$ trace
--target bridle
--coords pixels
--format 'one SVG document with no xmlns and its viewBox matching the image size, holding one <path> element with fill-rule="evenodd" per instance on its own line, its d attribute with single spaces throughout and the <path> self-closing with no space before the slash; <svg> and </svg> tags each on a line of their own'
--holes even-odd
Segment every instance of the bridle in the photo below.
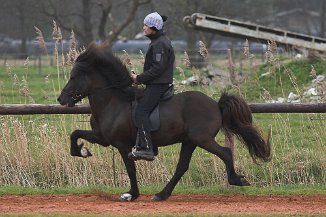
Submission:
<svg viewBox="0 0 326 217">
<path fill-rule="evenodd" d="M 64 90 L 62 90 L 62 94 L 67 96 L 72 99 L 74 104 L 78 103 L 79 102 L 84 98 L 87 96 L 91 95 L 95 95 L 99 93 L 113 89 L 118 89 L 123 92 L 126 91 L 125 88 L 120 89 L 120 85 L 109 85 L 111 86 L 107 86 L 100 88 L 96 88 L 90 91 L 86 92 L 82 92 L 78 90 L 70 91 L 68 92 Z"/>
<path fill-rule="evenodd" d="M 67 96 L 71 98 L 72 98 L 74 104 L 78 103 L 79 102 L 89 94 L 85 93 L 82 93 L 78 90 L 76 90 L 68 92 L 64 90 L 62 90 L 62 94 Z"/>
<path fill-rule="evenodd" d="M 105 92 L 105 91 L 114 89 L 119 90 L 124 93 L 125 92 L 127 92 L 128 87 L 125 82 L 125 81 L 121 82 L 117 82 L 113 84 L 112 83 L 108 84 L 107 83 L 104 87 L 92 88 L 92 90 L 84 90 L 86 91 L 74 90 L 70 91 L 62 90 L 62 94 L 67 96 L 72 99 L 73 103 L 75 104 L 79 102 L 84 98 L 87 96 L 95 95 Z M 81 67 L 80 63 L 79 65 L 74 66 L 76 67 Z"/>
</svg>

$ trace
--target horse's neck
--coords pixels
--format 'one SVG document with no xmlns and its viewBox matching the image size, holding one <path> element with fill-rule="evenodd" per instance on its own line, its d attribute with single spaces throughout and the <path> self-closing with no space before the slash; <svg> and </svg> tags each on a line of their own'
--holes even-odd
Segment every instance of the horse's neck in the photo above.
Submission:
<svg viewBox="0 0 326 217">
<path fill-rule="evenodd" d="M 119 108 L 122 104 L 123 103 L 118 97 L 111 93 L 111 91 L 107 90 L 103 90 L 103 91 L 97 94 L 93 94 L 88 96 L 89 100 L 89 102 L 92 112 L 93 115 L 100 116 L 106 113 L 110 112 L 110 110 L 114 110 Z"/>
<path fill-rule="evenodd" d="M 94 108 L 95 107 L 101 108 L 105 107 L 105 105 L 110 103 L 114 99 L 112 95 L 106 91 L 103 91 L 103 92 L 96 94 L 89 95 L 88 97 L 90 105 L 90 106 Z"/>
</svg>

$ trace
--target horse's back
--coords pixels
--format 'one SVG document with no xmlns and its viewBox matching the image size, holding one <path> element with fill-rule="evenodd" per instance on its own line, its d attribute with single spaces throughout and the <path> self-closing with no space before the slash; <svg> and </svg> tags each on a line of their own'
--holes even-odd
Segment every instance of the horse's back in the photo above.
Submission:
<svg viewBox="0 0 326 217">
<path fill-rule="evenodd" d="M 220 119 L 220 110 L 218 104 L 218 102 L 205 94 L 198 91 L 190 91 L 182 93 L 182 94 L 185 100 L 184 101 L 184 107 L 183 111 L 185 119 L 192 124 L 194 123 L 192 122 L 201 123 L 207 123 L 208 120 L 217 121 Z"/>
<path fill-rule="evenodd" d="M 185 98 L 183 111 L 184 121 L 186 124 L 186 131 L 190 140 L 195 141 L 200 141 L 204 138 L 215 138 L 215 137 L 219 130 L 222 126 L 222 119 L 220 109 L 217 101 L 208 96 L 207 95 L 197 91 L 190 91 L 184 93 L 184 98 Z"/>
<path fill-rule="evenodd" d="M 154 133 L 154 138 L 159 136 L 161 141 L 170 140 L 171 138 L 173 143 L 182 142 L 181 138 L 183 139 L 194 132 L 211 136 L 215 136 L 220 128 L 221 126 L 221 115 L 219 107 L 217 101 L 202 93 L 197 91 L 189 91 L 180 93 L 174 95 L 173 98 L 166 102 L 162 102 L 160 107 L 161 109 L 160 113 L 161 119 L 161 126 L 160 130 L 156 133 Z M 166 138 L 162 138 L 163 135 Z"/>
</svg>

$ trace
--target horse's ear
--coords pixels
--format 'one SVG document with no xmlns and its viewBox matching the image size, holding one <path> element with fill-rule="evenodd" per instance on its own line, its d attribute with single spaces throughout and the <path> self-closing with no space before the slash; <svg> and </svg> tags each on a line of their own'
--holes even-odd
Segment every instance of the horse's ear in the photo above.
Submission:
<svg viewBox="0 0 326 217">
<path fill-rule="evenodd" d="M 99 44 L 101 45 L 96 45 L 96 47 L 94 47 L 94 55 L 96 59 L 96 63 L 102 65 L 100 64 L 104 64 L 111 63 L 111 65 L 113 60 L 114 62 L 115 57 L 113 53 L 112 52 L 111 48 L 105 44 Z"/>
<path fill-rule="evenodd" d="M 94 40 L 93 42 L 92 42 L 87 46 L 87 50 L 92 50 L 94 52 L 100 52 L 104 50 L 106 50 L 110 48 L 109 46 L 103 43 L 99 43 L 101 44 L 95 42 Z"/>
<path fill-rule="evenodd" d="M 92 50 L 96 48 L 97 46 L 96 42 L 92 41 L 94 42 L 92 42 L 87 46 L 86 50 Z"/>
<path fill-rule="evenodd" d="M 97 55 L 96 55 L 98 47 L 98 46 L 95 42 L 91 42 L 87 47 L 84 52 L 79 55 L 76 61 L 79 62 L 86 62 L 91 63 L 95 60 Z"/>
</svg>

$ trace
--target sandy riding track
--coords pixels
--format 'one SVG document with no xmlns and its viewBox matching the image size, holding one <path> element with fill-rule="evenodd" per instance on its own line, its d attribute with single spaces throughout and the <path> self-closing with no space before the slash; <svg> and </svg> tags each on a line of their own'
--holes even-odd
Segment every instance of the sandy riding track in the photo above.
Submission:
<svg viewBox="0 0 326 217">
<path fill-rule="evenodd" d="M 174 195 L 168 200 L 164 202 L 152 202 L 149 195 L 143 195 L 134 202 L 121 202 L 117 200 L 118 195 L 113 195 L 98 193 L 100 194 L 66 195 L 27 195 L 23 196 L 9 195 L 0 196 L 0 213 L 3 214 L 135 214 L 194 214 L 326 214 L 326 195 L 312 196 L 280 196 L 276 195 L 264 196 L 222 195 Z"/>
</svg>

